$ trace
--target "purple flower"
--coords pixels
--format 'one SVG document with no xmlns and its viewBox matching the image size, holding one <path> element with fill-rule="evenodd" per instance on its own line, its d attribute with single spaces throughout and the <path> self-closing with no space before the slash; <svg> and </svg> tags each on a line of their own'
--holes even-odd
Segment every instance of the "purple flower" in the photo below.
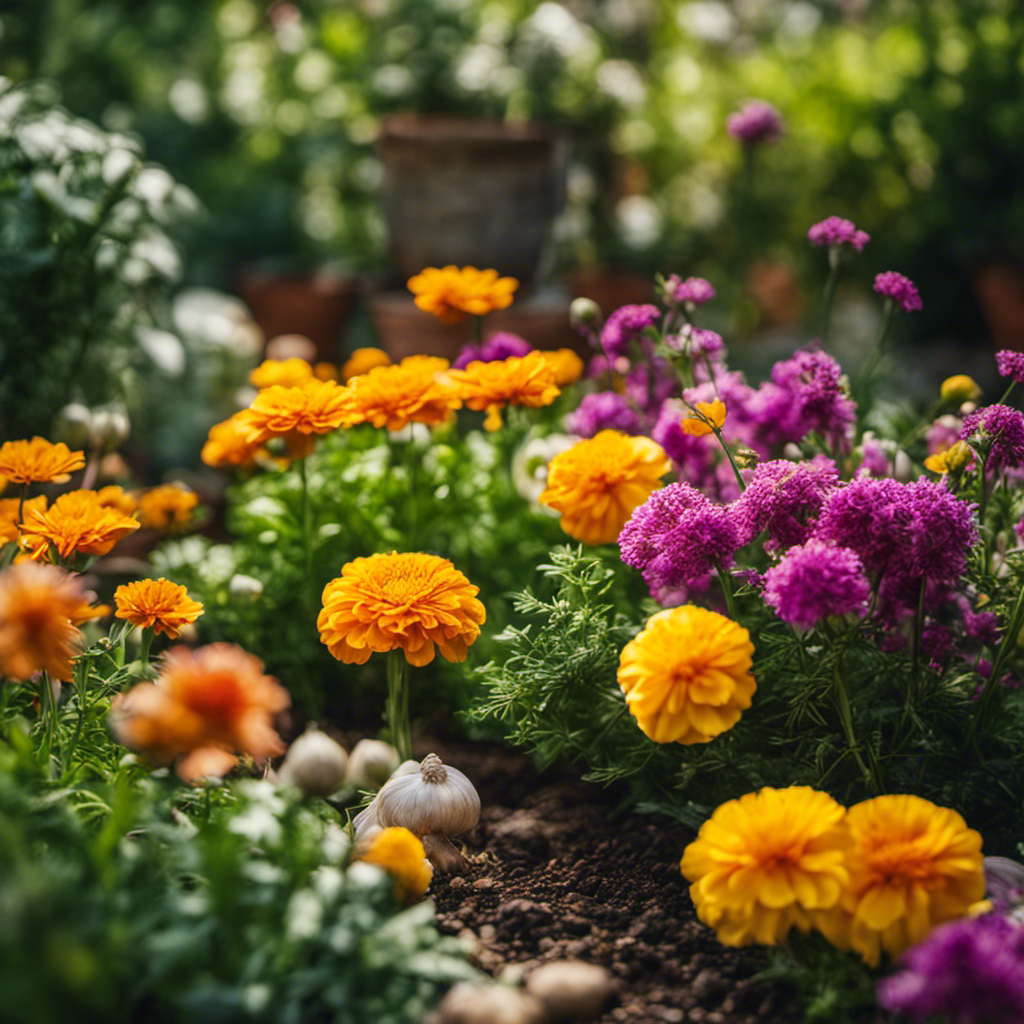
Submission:
<svg viewBox="0 0 1024 1024">
<path fill-rule="evenodd" d="M 461 350 L 453 364 L 453 368 L 458 369 L 464 368 L 474 361 L 490 362 L 503 360 L 510 357 L 523 357 L 533 350 L 531 344 L 517 335 L 507 332 L 497 332 L 480 345 L 468 344 Z"/>
<path fill-rule="evenodd" d="M 792 547 L 778 565 L 768 570 L 765 576 L 765 601 L 774 608 L 781 619 L 799 628 L 808 629 L 831 616 L 855 615 L 862 618 L 866 611 L 871 588 L 860 560 L 853 551 L 811 539 L 805 544 Z"/>
<path fill-rule="evenodd" d="M 1024 353 L 1006 349 L 996 352 L 996 360 L 998 372 L 1001 376 L 1010 377 L 1016 383 L 1024 383 Z"/>
<path fill-rule="evenodd" d="M 672 395 L 678 393 L 678 381 L 670 363 L 662 358 L 653 356 L 633 367 L 625 377 L 625 392 L 646 415 L 653 417 L 657 414 L 663 402 Z"/>
<path fill-rule="evenodd" d="M 675 483 L 654 492 L 649 499 L 635 510 L 619 536 L 622 561 L 640 570 L 653 595 L 692 586 L 712 571 L 728 568 L 739 545 L 737 530 L 726 509 L 716 504 L 689 484 Z"/>
<path fill-rule="evenodd" d="M 891 300 L 902 308 L 906 312 L 918 311 L 922 309 L 922 303 L 916 286 L 905 276 L 893 271 L 889 271 L 878 274 L 875 279 L 873 287 L 876 293 Z"/>
<path fill-rule="evenodd" d="M 664 339 L 667 346 L 674 350 L 688 354 L 693 360 L 706 356 L 713 357 L 720 354 L 724 349 L 724 343 L 720 334 L 711 330 L 696 328 L 688 324 L 682 327 L 678 334 L 669 336 Z"/>
<path fill-rule="evenodd" d="M 882 477 L 891 475 L 892 464 L 883 444 L 874 438 L 865 438 L 862 447 L 862 458 L 861 469 L 867 471 L 871 476 Z"/>
<path fill-rule="evenodd" d="M 963 422 L 959 417 L 951 414 L 945 414 L 934 421 L 928 429 L 926 436 L 929 456 L 944 451 L 960 439 Z"/>
<path fill-rule="evenodd" d="M 615 429 L 630 434 L 642 433 L 642 429 L 637 411 L 625 395 L 612 391 L 604 391 L 585 395 L 576 410 L 569 416 L 567 425 L 570 432 L 586 438 L 592 437 L 604 429 Z"/>
<path fill-rule="evenodd" d="M 1024 1019 L 1024 927 L 996 913 L 952 922 L 938 927 L 920 944 L 910 949 L 901 962 L 899 971 L 878 983 L 877 994 L 880 1005 L 890 1011 L 907 1013 L 912 1020 L 923 1021 L 937 1015 L 951 1024 L 1020 1024 Z"/>
<path fill-rule="evenodd" d="M 616 310 L 609 316 L 602 329 L 600 339 L 602 348 L 613 358 L 628 355 L 630 342 L 641 335 L 646 328 L 658 323 L 661 315 L 657 307 L 652 304 L 626 305 Z"/>
<path fill-rule="evenodd" d="M 727 132 L 733 137 L 747 145 L 753 145 L 774 142 L 783 130 L 782 120 L 777 110 L 767 102 L 752 100 L 744 103 L 739 110 L 730 114 L 726 122 Z"/>
<path fill-rule="evenodd" d="M 966 441 L 973 438 L 978 445 L 987 443 L 991 445 L 986 465 L 988 469 L 1015 468 L 1024 466 L 1024 415 L 1018 410 L 1005 405 L 995 404 L 983 408 L 965 417 L 959 438 Z"/>
<path fill-rule="evenodd" d="M 692 276 L 682 281 L 678 275 L 672 274 L 666 282 L 666 294 L 676 302 L 690 304 L 697 306 L 712 300 L 716 294 L 714 287 L 704 278 Z"/>
<path fill-rule="evenodd" d="M 820 456 L 809 462 L 792 462 L 788 460 L 777 460 L 761 463 L 755 469 L 746 489 L 730 508 L 743 544 L 748 543 L 765 530 L 770 538 L 765 544 L 766 551 L 803 543 L 808 539 L 827 494 L 839 485 L 838 469 L 832 460 Z"/>
<path fill-rule="evenodd" d="M 865 232 L 859 229 L 849 220 L 835 216 L 831 216 L 811 226 L 807 236 L 811 243 L 816 246 L 836 247 L 847 244 L 853 247 L 857 252 L 861 252 L 866 244 L 870 241 L 870 236 Z"/>
</svg>

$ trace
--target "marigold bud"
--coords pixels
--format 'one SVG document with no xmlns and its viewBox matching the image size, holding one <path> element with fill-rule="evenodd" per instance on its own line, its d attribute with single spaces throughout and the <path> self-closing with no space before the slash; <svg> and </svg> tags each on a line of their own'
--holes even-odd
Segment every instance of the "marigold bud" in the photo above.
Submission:
<svg viewBox="0 0 1024 1024">
<path fill-rule="evenodd" d="M 945 405 L 959 405 L 964 402 L 976 400 L 981 394 L 981 390 L 977 383 L 968 375 L 960 374 L 945 379 L 940 388 L 940 400 Z"/>
</svg>

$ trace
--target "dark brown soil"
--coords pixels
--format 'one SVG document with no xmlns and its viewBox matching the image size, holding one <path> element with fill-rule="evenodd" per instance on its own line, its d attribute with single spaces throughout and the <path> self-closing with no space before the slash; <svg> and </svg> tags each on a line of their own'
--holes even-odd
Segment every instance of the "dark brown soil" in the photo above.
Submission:
<svg viewBox="0 0 1024 1024">
<path fill-rule="evenodd" d="M 671 819 L 650 815 L 614 815 L 617 794 L 583 782 L 565 770 L 538 775 L 523 757 L 496 744 L 438 743 L 433 747 L 444 761 L 466 772 L 480 790 L 483 806 L 480 823 L 463 839 L 474 860 L 466 877 L 436 876 L 431 888 L 441 929 L 452 934 L 471 933 L 476 942 L 475 964 L 492 975 L 527 970 L 551 959 L 577 959 L 605 966 L 616 979 L 617 996 L 599 1019 L 600 1024 L 686 1022 L 705 1024 L 794 1024 L 802 1019 L 790 993 L 752 978 L 767 963 L 762 949 L 726 950 L 696 918 L 678 862 L 693 833 Z"/>
</svg>

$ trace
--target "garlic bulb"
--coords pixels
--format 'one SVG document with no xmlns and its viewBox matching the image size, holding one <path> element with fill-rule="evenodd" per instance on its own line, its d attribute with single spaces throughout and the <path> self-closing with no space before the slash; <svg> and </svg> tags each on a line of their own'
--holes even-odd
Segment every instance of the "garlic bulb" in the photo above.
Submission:
<svg viewBox="0 0 1024 1024">
<path fill-rule="evenodd" d="M 353 787 L 363 789 L 380 789 L 392 775 L 398 766 L 398 753 L 392 745 L 378 740 L 362 739 L 354 746 L 349 757 L 346 774 L 346 781 Z"/>
<path fill-rule="evenodd" d="M 307 796 L 329 796 L 337 791 L 344 781 L 347 755 L 343 747 L 312 724 L 306 732 L 292 743 L 278 772 L 278 780 L 281 785 L 297 787 Z"/>
<path fill-rule="evenodd" d="M 364 844 L 384 827 L 378 824 L 376 813 L 380 791 L 371 802 L 363 810 L 358 813 L 352 821 L 355 832 L 355 839 L 357 844 Z M 420 773 L 420 763 L 411 759 L 404 762 L 396 768 L 389 779 L 385 784 L 381 791 L 395 779 L 401 776 Z"/>
<path fill-rule="evenodd" d="M 376 815 L 378 823 L 384 827 L 403 825 L 418 836 L 434 834 L 457 836 L 467 831 L 477 823 L 480 811 L 480 798 L 474 786 L 461 771 L 444 765 L 436 754 L 430 753 L 420 764 L 418 773 L 393 777 L 376 797 Z"/>
</svg>

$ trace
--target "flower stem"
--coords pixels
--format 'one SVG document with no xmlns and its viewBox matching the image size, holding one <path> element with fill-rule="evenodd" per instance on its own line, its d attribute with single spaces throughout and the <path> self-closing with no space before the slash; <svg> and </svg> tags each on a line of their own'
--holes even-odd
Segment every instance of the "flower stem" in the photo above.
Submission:
<svg viewBox="0 0 1024 1024">
<path fill-rule="evenodd" d="M 45 728 L 44 755 L 43 759 L 47 778 L 51 777 L 51 759 L 56 735 L 59 710 L 54 697 L 52 685 L 48 672 L 44 671 L 40 675 L 40 706 Z"/>
<path fill-rule="evenodd" d="M 144 628 L 142 632 L 140 654 L 139 659 L 144 669 L 148 666 L 149 662 L 151 648 L 155 635 L 155 627 Z"/>
<path fill-rule="evenodd" d="M 403 650 L 399 648 L 388 652 L 386 665 L 388 694 L 385 710 L 385 717 L 391 736 L 391 741 L 397 750 L 400 762 L 404 762 L 412 757 L 411 729 L 409 719 L 408 672 L 408 663 Z"/>
<path fill-rule="evenodd" d="M 823 348 L 827 348 L 832 309 L 840 267 L 840 254 L 838 246 L 829 246 L 829 273 L 824 289 L 822 307 L 821 332 L 821 339 Z"/>
<path fill-rule="evenodd" d="M 860 769 L 866 784 L 872 792 L 876 794 L 882 791 L 876 775 L 863 759 L 855 733 L 848 691 L 845 680 L 842 674 L 838 657 L 835 662 L 834 679 L 834 692 L 840 720 L 847 743 Z"/>
<path fill-rule="evenodd" d="M 310 505 L 306 461 L 305 457 L 298 460 L 299 474 L 301 486 L 301 516 L 306 588 L 307 594 L 312 574 L 312 521 Z"/>
<path fill-rule="evenodd" d="M 746 490 L 746 483 L 742 476 L 741 472 L 729 447 L 722 434 L 721 429 L 712 425 L 712 429 L 730 463 L 736 479 L 740 488 L 741 493 Z"/>
<path fill-rule="evenodd" d="M 730 578 L 716 562 L 715 569 L 722 587 L 723 592 L 729 617 L 734 621 L 738 621 L 734 595 L 732 589 L 732 582 Z"/>
</svg>

